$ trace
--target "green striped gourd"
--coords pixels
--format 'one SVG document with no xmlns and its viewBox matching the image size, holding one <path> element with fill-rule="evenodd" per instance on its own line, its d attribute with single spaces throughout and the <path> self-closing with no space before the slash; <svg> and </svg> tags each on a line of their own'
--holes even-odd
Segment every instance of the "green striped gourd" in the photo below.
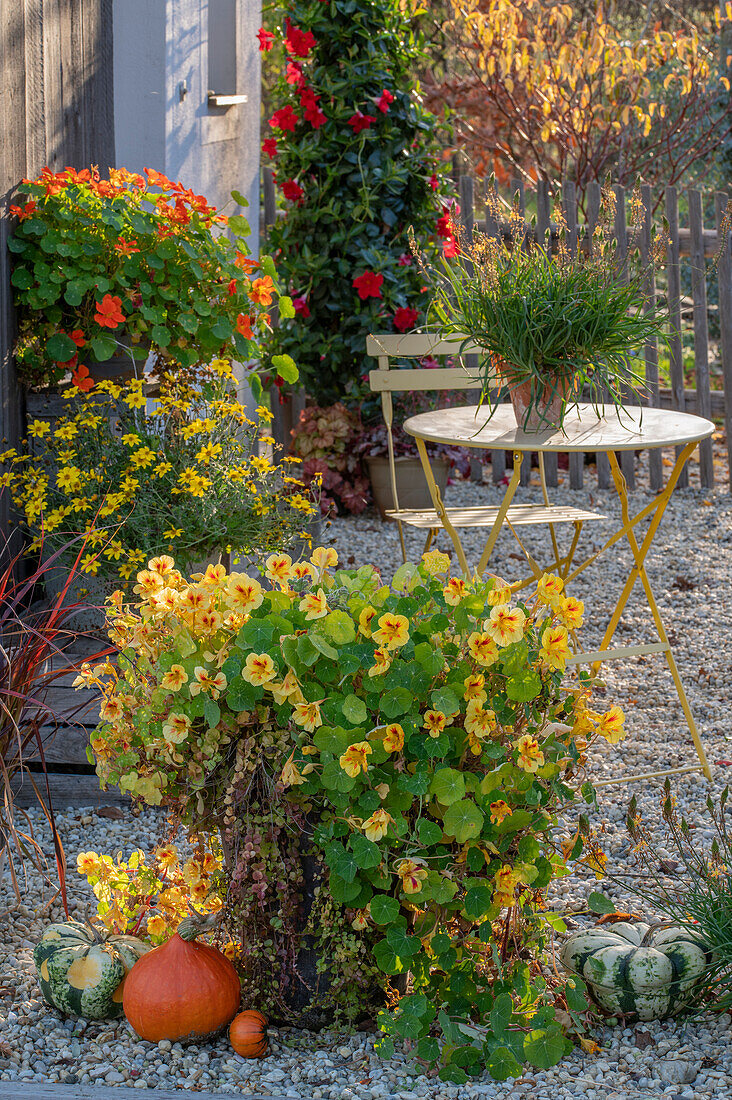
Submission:
<svg viewBox="0 0 732 1100">
<path fill-rule="evenodd" d="M 141 956 L 151 949 L 148 945 L 133 936 L 113 935 L 104 937 L 92 926 L 71 921 L 48 925 L 34 950 L 34 960 L 43 997 L 47 1003 L 67 1015 L 75 1015 L 90 1019 L 116 1018 L 123 1015 L 122 998 L 122 985 L 127 972 Z"/>
<path fill-rule="evenodd" d="M 711 958 L 711 954 L 701 935 L 683 926 L 655 925 L 644 923 L 619 922 L 575 933 L 567 939 L 560 952 L 560 960 L 565 969 L 584 978 L 598 1005 L 613 1015 L 621 1014 L 643 1021 L 665 1018 L 680 1010 L 690 1000 L 690 991 L 703 973 Z"/>
</svg>

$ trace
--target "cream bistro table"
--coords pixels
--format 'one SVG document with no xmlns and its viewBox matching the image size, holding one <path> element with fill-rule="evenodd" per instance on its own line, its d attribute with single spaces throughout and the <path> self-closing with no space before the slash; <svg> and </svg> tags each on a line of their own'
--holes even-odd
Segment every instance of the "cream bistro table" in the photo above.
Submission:
<svg viewBox="0 0 732 1100">
<path fill-rule="evenodd" d="M 544 571 L 523 546 L 514 526 L 529 521 L 532 508 L 536 513 L 535 522 L 549 525 L 554 559 L 552 565 L 568 584 L 624 537 L 630 546 L 634 563 L 620 593 L 598 650 L 574 653 L 567 664 L 589 664 L 596 671 L 603 662 L 662 652 L 668 664 L 700 763 L 606 782 L 612 783 L 701 770 L 707 779 L 711 778 L 709 766 L 648 577 L 645 560 L 684 465 L 701 439 L 709 437 L 715 429 L 712 422 L 694 415 L 645 407 L 624 406 L 619 415 L 613 406 L 580 405 L 567 411 L 562 429 L 525 433 L 518 427 L 511 404 L 501 404 L 490 417 L 488 411 L 474 406 L 451 408 L 415 415 L 404 422 L 404 429 L 415 438 L 436 513 L 452 541 L 461 567 L 466 575 L 471 573 L 464 550 L 432 475 L 425 444 L 431 442 L 513 452 L 513 472 L 492 526 L 478 566 L 478 573 L 485 572 L 501 528 L 507 524 L 524 551 L 532 574 L 516 587 L 530 585 Z M 577 522 L 568 552 L 560 555 L 544 473 L 544 454 L 548 452 L 607 452 L 614 484 L 620 503 L 622 523 L 597 551 L 579 564 L 573 564 L 583 523 Z M 619 467 L 615 451 L 676 447 L 680 449 L 664 490 L 631 517 L 626 483 Z M 640 579 L 659 639 L 656 643 L 611 648 L 611 643 L 635 583 Z M 522 456 L 525 451 L 537 452 L 544 505 L 511 506 L 520 478 Z M 650 520 L 644 535 L 636 538 L 635 527 L 645 520 Z"/>
</svg>

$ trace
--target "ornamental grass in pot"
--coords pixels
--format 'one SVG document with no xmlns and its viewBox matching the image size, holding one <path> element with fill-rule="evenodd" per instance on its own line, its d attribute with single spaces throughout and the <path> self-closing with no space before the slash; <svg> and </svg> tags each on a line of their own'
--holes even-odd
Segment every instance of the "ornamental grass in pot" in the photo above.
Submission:
<svg viewBox="0 0 732 1100">
<path fill-rule="evenodd" d="M 307 562 L 271 554 L 261 580 L 215 567 L 189 582 L 166 555 L 150 561 L 138 577 L 137 600 L 111 607 L 111 640 L 122 649 L 118 668 L 88 669 L 88 678 L 105 692 L 101 721 L 91 740 L 102 784 L 114 782 L 143 802 L 165 806 L 198 837 L 219 827 L 226 860 L 222 922 L 232 937 L 246 1001 L 266 1011 L 284 1001 L 298 981 L 297 961 L 303 946 L 318 953 L 318 971 L 331 974 L 330 1012 L 356 1017 L 378 974 L 386 1007 L 379 1015 L 378 1051 L 389 1058 L 398 1044 L 407 1044 L 423 1069 L 439 1070 L 442 1079 L 459 1084 L 487 1069 L 495 1078 L 520 1077 L 522 1063 L 546 1069 L 571 1049 L 566 1029 L 582 1033 L 587 1005 L 580 979 L 562 979 L 548 967 L 545 949 L 560 918 L 546 907 L 545 892 L 577 859 L 601 873 L 605 859 L 583 813 L 574 836 L 562 837 L 560 816 L 596 801 L 586 773 L 588 747 L 596 738 L 614 743 L 623 737 L 623 713 L 617 706 L 599 713 L 590 708 L 591 680 L 586 672 L 565 667 L 584 609 L 556 576 L 542 576 L 533 591 L 520 594 L 493 578 L 448 578 L 449 557 L 434 550 L 384 584 L 374 567 L 340 570 L 335 549 L 318 547 Z M 306 866 L 297 853 L 304 834 L 322 868 L 305 931 L 297 919 L 307 901 Z"/>
<path fill-rule="evenodd" d="M 495 225 L 507 222 L 505 233 L 494 237 L 476 231 L 470 240 L 453 221 L 441 262 L 425 265 L 414 237 L 411 244 L 433 289 L 429 321 L 443 333 L 463 335 L 486 350 L 481 365 L 484 404 L 492 415 L 503 392 L 508 392 L 519 425 L 526 433 L 561 428 L 567 408 L 588 400 L 598 410 L 609 402 L 617 411 L 630 396 L 637 404 L 644 393 L 644 378 L 636 365 L 647 341 L 661 336 L 665 312 L 646 296 L 649 263 L 666 252 L 666 232 L 652 232 L 651 256 L 638 260 L 641 229 L 646 212 L 638 192 L 631 201 L 630 246 L 627 262 L 619 260 L 612 240 L 616 197 L 610 188 L 603 189 L 599 221 L 592 235 L 581 237 L 576 251 L 567 245 L 567 227 L 561 207 L 555 210 L 556 240 L 538 241 L 515 204 L 507 220 L 496 193 L 489 186 L 489 212 Z"/>
</svg>

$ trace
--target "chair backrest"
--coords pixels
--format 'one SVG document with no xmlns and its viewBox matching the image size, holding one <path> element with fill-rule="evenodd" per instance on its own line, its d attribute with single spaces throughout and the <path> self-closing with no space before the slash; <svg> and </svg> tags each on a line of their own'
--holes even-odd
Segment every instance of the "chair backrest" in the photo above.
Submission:
<svg viewBox="0 0 732 1100">
<path fill-rule="evenodd" d="M 391 334 L 373 334 L 366 337 L 367 353 L 378 359 L 378 368 L 369 372 L 369 383 L 372 391 L 381 393 L 382 410 L 387 430 L 387 440 L 392 490 L 395 509 L 399 509 L 393 439 L 393 411 L 392 392 L 466 390 L 482 390 L 486 380 L 478 373 L 478 355 L 485 355 L 485 351 L 468 337 L 457 334 L 442 335 L 436 331 L 423 333 Z M 460 362 L 458 366 L 446 368 L 411 368 L 390 369 L 390 359 L 421 359 L 428 356 L 435 357 L 449 355 Z"/>
</svg>

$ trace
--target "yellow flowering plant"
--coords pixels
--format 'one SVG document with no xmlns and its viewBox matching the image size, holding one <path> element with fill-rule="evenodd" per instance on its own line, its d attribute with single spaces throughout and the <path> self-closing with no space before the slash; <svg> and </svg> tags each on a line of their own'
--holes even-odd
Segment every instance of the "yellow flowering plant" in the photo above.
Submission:
<svg viewBox="0 0 732 1100">
<path fill-rule="evenodd" d="M 22 451 L 5 451 L 0 479 L 9 489 L 35 542 L 43 535 L 48 546 L 83 533 L 89 550 L 81 564 L 81 572 L 126 583 L 153 553 L 172 552 L 187 569 L 213 555 L 230 552 L 236 555 L 263 553 L 296 540 L 317 508 L 299 480 L 269 458 L 274 441 L 269 434 L 270 411 L 259 406 L 253 420 L 236 398 L 235 381 L 229 361 L 216 360 L 209 366 L 162 376 L 155 396 L 149 395 L 142 379 L 119 384 L 103 379 L 81 403 L 75 385 L 63 392 L 67 411 L 54 422 L 37 419 L 29 423 L 29 440 Z"/>
<path fill-rule="evenodd" d="M 319 547 L 308 561 L 296 562 L 281 552 L 266 561 L 263 581 L 215 567 L 189 582 L 169 557 L 159 557 L 138 575 L 135 606 L 113 605 L 110 637 L 122 652 L 117 666 L 87 667 L 79 682 L 100 686 L 106 697 L 92 745 L 101 784 L 116 783 L 147 803 L 168 805 L 195 828 L 211 831 L 231 809 L 231 790 L 252 790 L 254 779 L 242 769 L 242 745 L 255 741 L 272 746 L 256 800 L 288 798 L 290 821 L 310 823 L 314 842 L 327 867 L 327 891 L 366 939 L 385 985 L 409 971 L 411 990 L 380 1016 L 380 1050 L 388 1056 L 397 1040 L 412 1040 L 416 1056 L 425 1067 L 440 1064 L 444 1080 L 460 1081 L 488 1066 L 494 1077 L 520 1076 L 522 1062 L 541 1068 L 558 1061 L 570 1045 L 556 1014 L 558 1007 L 580 1027 L 585 995 L 574 980 L 554 985 L 542 976 L 541 951 L 558 917 L 544 908 L 545 890 L 577 858 L 598 867 L 599 857 L 586 822 L 562 849 L 558 815 L 575 803 L 595 801 L 585 770 L 588 743 L 594 739 L 618 740 L 623 731 L 623 713 L 615 706 L 603 714 L 591 709 L 589 674 L 565 667 L 584 613 L 580 602 L 564 594 L 561 578 L 544 576 L 533 593 L 522 597 L 496 579 L 448 578 L 448 556 L 431 551 L 418 566 L 403 566 L 389 587 L 372 567 L 339 571 L 336 550 Z"/>
<path fill-rule="evenodd" d="M 167 941 L 183 919 L 189 916 L 191 904 L 200 913 L 215 913 L 221 909 L 222 899 L 215 886 L 220 869 L 220 860 L 211 849 L 211 843 L 197 837 L 196 848 L 189 859 L 182 861 L 177 847 L 172 844 L 159 845 L 150 855 L 138 849 L 127 860 L 91 851 L 80 852 L 77 857 L 77 872 L 87 878 L 97 900 L 97 916 L 111 934 L 136 936 L 157 946 Z"/>
</svg>

